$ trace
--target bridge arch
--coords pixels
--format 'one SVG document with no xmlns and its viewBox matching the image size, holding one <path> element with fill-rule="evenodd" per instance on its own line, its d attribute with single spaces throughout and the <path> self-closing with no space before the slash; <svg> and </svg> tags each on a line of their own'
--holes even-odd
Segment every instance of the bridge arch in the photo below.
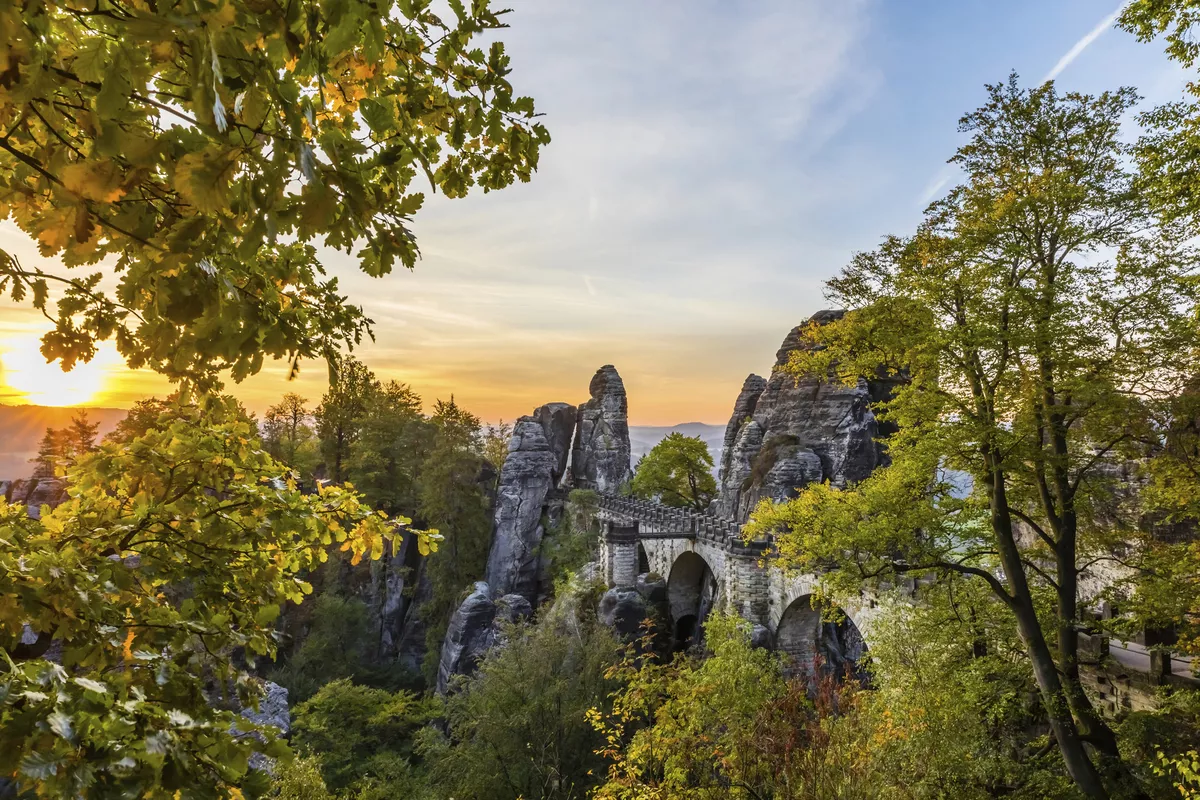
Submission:
<svg viewBox="0 0 1200 800">
<path fill-rule="evenodd" d="M 776 648 L 786 656 L 785 671 L 789 677 L 816 677 L 819 663 L 821 674 L 849 675 L 865 681 L 863 669 L 866 659 L 867 647 L 865 637 L 851 614 L 837 608 L 832 614 L 825 614 L 820 602 L 810 593 L 794 598 L 784 609 L 775 631 Z"/>
<path fill-rule="evenodd" d="M 719 601 L 719 579 L 707 561 L 693 550 L 685 550 L 674 560 L 667 580 L 668 602 L 673 628 L 673 634 L 676 651 L 686 649 L 700 639 L 702 623 Z"/>
</svg>

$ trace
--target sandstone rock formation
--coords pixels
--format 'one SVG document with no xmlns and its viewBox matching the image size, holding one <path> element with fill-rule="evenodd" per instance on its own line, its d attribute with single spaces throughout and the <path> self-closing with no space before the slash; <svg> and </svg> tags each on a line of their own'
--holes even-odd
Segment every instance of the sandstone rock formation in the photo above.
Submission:
<svg viewBox="0 0 1200 800">
<path fill-rule="evenodd" d="M 564 473 L 575 408 L 565 403 L 553 403 L 536 409 L 533 415 L 519 418 L 515 424 L 507 456 L 501 470 L 496 501 L 492 541 L 485 578 L 495 595 L 517 593 L 533 602 L 537 600 L 540 546 L 545 533 L 542 520 L 547 497 Z"/>
<path fill-rule="evenodd" d="M 844 486 L 865 479 L 874 468 L 887 460 L 879 439 L 886 434 L 868 405 L 886 396 L 890 387 L 887 382 L 861 379 L 852 387 L 807 376 L 798 380 L 785 370 L 791 352 L 801 347 L 801 332 L 810 323 L 825 324 L 841 317 L 842 311 L 821 311 L 789 333 L 780 349 L 770 379 L 764 382 L 756 375 L 747 378 L 726 431 L 726 448 L 723 458 L 715 511 L 744 523 L 761 498 L 784 499 L 809 482 L 829 480 L 834 486 Z"/>
<path fill-rule="evenodd" d="M 492 539 L 484 582 L 480 581 L 452 617 L 443 645 L 436 690 L 444 694 L 454 676 L 471 674 L 488 649 L 501 644 L 501 622 L 531 615 L 533 607 L 544 599 L 549 581 L 543 547 L 547 526 L 553 527 L 561 517 L 566 488 L 577 487 L 612 494 L 630 476 L 630 446 L 625 388 L 615 368 L 608 364 L 597 371 L 590 384 L 591 399 L 580 408 L 559 402 L 546 404 L 516 421 L 499 479 L 495 505 Z"/>
<path fill-rule="evenodd" d="M 724 432 L 721 461 L 718 474 L 723 475 L 729 472 L 734 449 L 739 433 L 746 424 L 751 421 L 759 399 L 767 384 L 765 379 L 755 374 L 750 374 L 745 380 L 734 405 L 733 412 Z"/>
<path fill-rule="evenodd" d="M 624 640 L 632 640 L 641 637 L 643 620 L 649 619 L 665 638 L 669 638 L 669 615 L 667 583 L 661 576 L 644 573 L 637 576 L 635 586 L 613 587 L 608 589 L 600 599 L 597 610 L 597 618 Z"/>
<path fill-rule="evenodd" d="M 632 586 L 617 586 L 607 590 L 599 601 L 597 612 L 598 619 L 605 625 L 613 629 L 616 634 L 626 640 L 636 638 L 642 622 L 648 614 L 648 608 L 644 597 Z"/>
<path fill-rule="evenodd" d="M 489 650 L 501 643 L 503 623 L 512 623 L 532 615 L 532 608 L 528 600 L 518 595 L 505 595 L 495 601 L 491 600 L 489 585 L 484 582 L 476 582 L 474 590 L 455 612 L 450 621 L 442 651 L 439 666 L 436 689 L 439 694 L 446 694 L 454 676 L 468 676 L 474 673 L 480 662 Z"/>
<path fill-rule="evenodd" d="M 630 462 L 631 449 L 628 426 L 628 408 L 626 392 L 620 376 L 612 365 L 605 365 L 599 369 L 591 381 L 589 388 L 591 398 L 579 407 L 577 425 L 572 453 L 571 470 L 575 488 L 594 490 L 602 494 L 614 494 L 631 475 Z"/>
<path fill-rule="evenodd" d="M 264 681 L 257 711 L 251 707 L 240 710 L 241 716 L 256 724 L 273 726 L 283 735 L 287 735 L 290 731 L 290 713 L 287 689 L 271 681 Z"/>
<path fill-rule="evenodd" d="M 0 482 L 4 498 L 8 503 L 17 503 L 26 505 L 30 516 L 35 519 L 39 518 L 42 505 L 56 506 L 66 499 L 66 485 L 64 479 L 57 477 L 36 477 L 27 479 Z"/>
</svg>

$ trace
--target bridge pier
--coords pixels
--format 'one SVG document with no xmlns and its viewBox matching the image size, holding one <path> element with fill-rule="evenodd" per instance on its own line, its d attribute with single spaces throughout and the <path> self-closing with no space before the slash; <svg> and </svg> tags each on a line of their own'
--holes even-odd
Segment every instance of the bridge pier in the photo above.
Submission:
<svg viewBox="0 0 1200 800">
<path fill-rule="evenodd" d="M 731 544 L 726 559 L 726 567 L 728 574 L 728 609 L 755 624 L 770 628 L 770 584 L 768 570 L 763 561 L 765 546 Z"/>
<path fill-rule="evenodd" d="M 632 524 L 624 525 L 606 520 L 602 522 L 603 547 L 602 552 L 602 564 L 606 580 L 609 585 L 623 587 L 635 585 L 638 572 L 639 525 L 635 519 Z"/>
</svg>

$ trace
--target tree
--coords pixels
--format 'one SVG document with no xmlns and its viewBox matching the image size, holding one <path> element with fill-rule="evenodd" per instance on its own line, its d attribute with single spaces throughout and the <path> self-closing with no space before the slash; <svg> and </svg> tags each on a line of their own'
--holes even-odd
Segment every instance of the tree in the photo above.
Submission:
<svg viewBox="0 0 1200 800">
<path fill-rule="evenodd" d="M 94 451 L 100 423 L 90 423 L 86 409 L 80 409 L 72 418 L 71 424 L 67 427 L 67 434 L 73 454 L 77 456 Z"/>
<path fill-rule="evenodd" d="M 271 673 L 271 679 L 288 688 L 290 703 L 303 702 L 318 692 L 325 685 L 337 679 L 359 680 L 366 670 L 367 652 L 370 640 L 368 613 L 364 603 L 354 598 L 347 598 L 327 591 L 321 593 L 312 601 L 311 614 L 306 633 L 299 647 L 282 666 Z"/>
<path fill-rule="evenodd" d="M 494 467 L 498 475 L 508 454 L 508 448 L 512 433 L 513 426 L 501 419 L 496 426 L 489 425 L 483 435 L 483 450 L 484 456 Z"/>
<path fill-rule="evenodd" d="M 588 718 L 606 740 L 600 752 L 609 762 L 605 782 L 594 795 L 602 800 L 649 800 L 656 798 L 819 800 L 832 797 L 865 800 L 889 796 L 890 786 L 875 767 L 875 756 L 889 738 L 859 711 L 862 692 L 853 685 L 840 685 L 831 677 L 822 680 L 810 701 L 808 681 L 783 679 L 779 654 L 750 645 L 750 623 L 734 616 L 713 615 L 706 622 L 705 640 L 712 651 L 704 658 L 679 654 L 673 662 L 660 664 L 629 651 L 613 673 L 621 681 L 609 713 L 593 709 Z"/>
<path fill-rule="evenodd" d="M 330 386 L 314 413 L 327 477 L 338 485 L 346 481 L 346 462 L 358 434 L 360 422 L 368 407 L 380 390 L 381 384 L 372 372 L 361 362 L 352 356 L 342 356 L 332 363 Z"/>
<path fill-rule="evenodd" d="M 490 489 L 482 482 L 487 465 L 479 450 L 480 420 L 456 404 L 452 398 L 450 402 L 438 401 L 430 421 L 434 429 L 433 441 L 421 473 L 418 518 L 443 536 L 439 550 L 428 559 L 425 566 L 432 595 L 419 611 L 426 620 L 427 676 L 435 674 L 441 646 L 450 617 L 460 601 L 463 588 L 484 577 L 490 543 L 492 523 Z"/>
<path fill-rule="evenodd" d="M 351 790 L 353 797 L 411 797 L 423 778 L 415 768 L 414 738 L 416 733 L 435 718 L 440 704 L 434 699 L 422 699 L 409 692 L 392 692 L 353 684 L 347 679 L 331 681 L 295 709 L 292 734 L 296 746 L 317 761 L 326 787 L 333 791 Z"/>
<path fill-rule="evenodd" d="M 107 442 L 66 470 L 72 489 L 69 499 L 35 521 L 21 505 L 0 506 L 0 648 L 4 665 L 0 696 L 0 773 L 49 795 L 102 795 L 119 786 L 140 796 L 170 797 L 178 790 L 225 796 L 248 780 L 248 756 L 255 751 L 282 757 L 287 752 L 271 733 L 211 704 L 208 697 L 230 686 L 243 706 L 254 704 L 256 690 L 234 650 L 250 661 L 276 655 L 275 621 L 284 602 L 299 602 L 311 588 L 300 576 L 326 560 L 330 544 L 349 552 L 354 560 L 378 556 L 396 529 L 352 494 L 332 487 L 312 496 L 272 484 L 287 469 L 261 450 L 253 422 L 232 399 L 210 397 L 166 410 L 149 432 L 126 442 Z M 61 652 L 54 662 L 44 656 L 56 642 Z M 263 738 L 233 734 L 255 728 Z"/>
<path fill-rule="evenodd" d="M 89 7 L 52 0 L 0 4 L 0 215 L 38 241 L 43 257 L 65 268 L 29 268 L 0 250 L 0 289 L 54 319 L 41 353 L 67 367 L 94 356 L 99 340 L 113 339 L 130 368 L 151 367 L 180 385 L 177 395 L 157 417 L 146 407 L 119 433 L 67 471 L 73 496 L 43 520 L 29 520 L 21 508 L 0 508 L 0 772 L 45 795 L 240 796 L 250 751 L 285 752 L 270 738 L 234 737 L 235 717 L 206 703 L 204 678 L 235 683 L 248 703 L 253 682 L 231 655 L 272 656 L 278 604 L 305 594 L 304 574 L 338 542 L 357 558 L 378 555 L 395 528 L 354 494 L 337 488 L 306 496 L 281 480 L 287 469 L 262 451 L 253 425 L 218 388 L 258 372 L 266 359 L 332 359 L 370 333 L 370 321 L 325 277 L 317 246 L 357 251 L 360 268 L 374 277 L 414 263 L 419 251 L 406 224 L 424 200 L 411 184 L 421 175 L 450 198 L 529 179 L 547 136 L 529 99 L 514 95 L 504 48 L 491 33 L 504 25 L 486 1 L 451 4 L 452 24 L 431 13 L 428 1 L 267 5 L 251 0 L 161 4 L 117 1 Z M 104 270 L 75 276 L 67 270 L 104 261 Z M 63 646 L 62 664 L 43 657 L 55 641 Z M 426 553 L 435 539 L 415 534 Z"/>
<path fill-rule="evenodd" d="M 165 5 L 115 2 L 95 10 L 59 0 L 21 0 L 0 10 L 0 219 L 9 218 L 38 243 L 42 253 L 74 268 L 114 257 L 115 292 L 101 290 L 102 271 L 75 278 L 60 270 L 24 267 L 9 252 L 0 253 L 0 291 L 10 290 L 56 320 L 43 342 L 43 354 L 69 367 L 96 354 L 96 341 L 113 338 L 131 367 L 147 366 L 174 379 L 209 384 L 225 369 L 237 381 L 259 370 L 265 358 L 329 357 L 360 340 L 370 323 L 324 274 L 316 244 L 355 253 L 360 268 L 372 277 L 415 264 L 419 251 L 407 223 L 425 199 L 412 185 L 419 177 L 453 199 L 477 185 L 488 191 L 529 179 L 549 135 L 537 120 L 532 100 L 514 94 L 505 47 L 490 34 L 505 24 L 486 2 L 454 3 L 449 21 L 433 13 L 427 0 L 307 6 L 236 0 Z M 49 302 L 51 285 L 61 293 L 56 307 Z"/>
<path fill-rule="evenodd" d="M 447 700 L 448 739 L 427 730 L 420 746 L 439 796 L 476 798 L 480 800 L 564 800 L 583 796 L 598 780 L 604 762 L 594 753 L 603 742 L 584 716 L 592 708 L 607 709 L 609 694 L 617 688 L 608 671 L 618 659 L 618 644 L 610 630 L 596 621 L 593 610 L 596 596 L 574 597 L 574 603 L 560 600 L 534 624 L 509 629 L 505 646 L 486 658 L 477 674 Z"/>
<path fill-rule="evenodd" d="M 887 374 L 898 386 L 877 410 L 900 427 L 887 443 L 891 464 L 847 492 L 811 485 L 791 502 L 760 505 L 746 535 L 780 531 L 778 549 L 786 565 L 825 571 L 821 580 L 830 592 L 859 592 L 863 582 L 893 581 L 901 574 L 983 581 L 1013 616 L 1066 769 L 1085 796 L 1101 798 L 1133 789 L 1111 729 L 1082 690 L 1077 635 L 1091 625 L 1080 605 L 1079 575 L 1089 561 L 1106 558 L 1135 566 L 1155 545 L 1135 527 L 1103 516 L 1122 489 L 1121 466 L 1148 454 L 1141 443 L 1154 436 L 1145 398 L 1176 395 L 1196 372 L 1194 253 L 1148 216 L 1125 165 L 1128 149 L 1117 137 L 1121 115 L 1135 102 L 1130 89 L 1094 96 L 1057 93 L 1052 83 L 1022 91 L 1013 76 L 1008 83 L 988 87 L 988 104 L 962 118 L 961 129 L 972 136 L 952 160 L 966 171 L 966 182 L 930 207 L 915 237 L 889 239 L 875 252 L 860 254 L 829 286 L 832 299 L 850 310 L 842 320 L 805 331 L 810 348 L 793 353 L 792 370 L 857 382 L 859 376 Z M 946 468 L 968 474 L 974 491 L 958 497 Z M 1123 554 L 1130 536 L 1140 537 L 1133 557 Z"/>
<path fill-rule="evenodd" d="M 306 455 L 304 448 L 315 434 L 311 425 L 312 414 L 307 407 L 307 400 L 297 394 L 289 392 L 279 402 L 266 410 L 261 428 L 265 448 L 273 457 L 293 467 L 302 476 L 312 468 L 307 464 L 300 464 L 301 457 Z"/>
<path fill-rule="evenodd" d="M 39 446 L 38 455 L 32 460 L 35 464 L 34 478 L 42 479 L 54 477 L 81 456 L 94 450 L 99 424 L 89 422 L 86 410 L 81 409 L 72 417 L 72 421 L 66 428 L 60 429 L 47 428 Z"/>
<path fill-rule="evenodd" d="M 657 499 L 665 505 L 690 508 L 699 511 L 705 510 L 716 495 L 716 484 L 712 474 L 713 460 L 704 441 L 698 437 L 687 437 L 677 432 L 672 432 L 659 442 L 639 462 L 632 481 L 633 494 L 642 498 Z"/>
<path fill-rule="evenodd" d="M 412 515 L 416 512 L 420 470 L 429 451 L 432 429 L 421 413 L 422 399 L 409 386 L 390 380 L 386 385 L 375 387 L 363 402 L 361 413 L 349 424 L 353 434 L 344 466 L 346 478 L 378 508 L 393 513 Z M 352 401 L 341 406 L 343 411 L 353 405 Z"/>
<path fill-rule="evenodd" d="M 1155 207 L 1169 217 L 1195 222 L 1200 211 L 1200 185 L 1197 181 L 1198 155 L 1200 151 L 1200 86 L 1193 82 L 1188 85 L 1188 99 L 1165 104 L 1138 116 L 1144 131 L 1135 150 L 1142 169 L 1142 181 L 1145 192 Z M 1164 37 L 1168 56 L 1187 68 L 1194 68 L 1200 51 L 1194 32 L 1200 14 L 1192 4 L 1183 0 L 1135 0 L 1126 5 L 1118 20 L 1118 26 L 1134 34 L 1144 43 Z"/>
<path fill-rule="evenodd" d="M 165 401 L 154 398 L 149 398 L 136 401 L 123 419 L 118 422 L 113 431 L 106 435 L 104 441 L 108 443 L 128 443 L 139 437 L 146 435 L 179 398 L 176 393 Z"/>
<path fill-rule="evenodd" d="M 53 429 L 48 426 L 39 445 L 37 456 L 30 460 L 35 464 L 33 477 L 37 479 L 44 479 L 54 477 L 60 470 L 66 468 L 70 455 L 70 445 L 68 439 L 69 430 L 65 429 Z"/>
</svg>

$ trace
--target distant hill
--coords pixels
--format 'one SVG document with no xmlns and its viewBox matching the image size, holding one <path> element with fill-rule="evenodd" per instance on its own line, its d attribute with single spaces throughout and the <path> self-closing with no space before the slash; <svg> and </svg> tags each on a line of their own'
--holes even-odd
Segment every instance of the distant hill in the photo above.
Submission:
<svg viewBox="0 0 1200 800">
<path fill-rule="evenodd" d="M 725 426 L 693 422 L 670 426 L 630 426 L 630 437 L 632 453 L 632 462 L 635 466 L 638 460 L 670 433 L 677 432 L 690 437 L 699 437 L 707 444 L 713 457 L 714 465 L 713 474 L 716 475 L 720 463 Z"/>
<path fill-rule="evenodd" d="M 59 428 L 67 426 L 78 409 L 70 407 L 53 407 L 29 405 L 14 406 L 0 405 L 0 480 L 10 480 L 28 477 L 32 471 L 31 459 L 35 458 L 39 444 L 47 427 Z M 688 436 L 699 437 L 707 443 L 714 460 L 714 476 L 720 461 L 725 426 L 693 422 L 670 426 L 629 426 L 633 464 L 672 431 Z M 106 408 L 87 408 L 89 419 L 100 424 L 100 436 L 110 432 L 127 413 L 126 409 Z"/>
<path fill-rule="evenodd" d="M 0 480 L 11 480 L 29 477 L 33 470 L 30 460 L 36 457 L 38 447 L 47 427 L 60 428 L 67 426 L 72 418 L 80 409 L 71 407 L 51 407 L 31 405 L 9 406 L 0 404 Z M 90 421 L 99 423 L 99 434 L 102 436 L 115 428 L 117 422 L 125 417 L 127 410 L 111 408 L 86 408 Z"/>
</svg>

